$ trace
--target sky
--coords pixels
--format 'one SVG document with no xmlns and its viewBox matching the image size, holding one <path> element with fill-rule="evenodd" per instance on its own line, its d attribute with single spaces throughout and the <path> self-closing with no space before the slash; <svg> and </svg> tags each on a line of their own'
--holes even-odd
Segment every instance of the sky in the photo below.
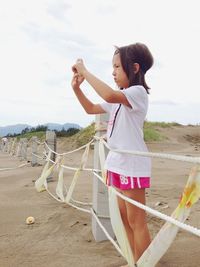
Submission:
<svg viewBox="0 0 200 267">
<path fill-rule="evenodd" d="M 199 82 L 200 44 L 200 21 L 198 0 L 170 0 L 166 1 L 156 0 L 109 0 L 105 1 L 97 0 L 0 0 L 0 126 L 4 126 L 22 123 L 26 123 L 33 126 L 50 122 L 59 123 L 65 123 L 69 122 L 76 123 L 83 127 L 88 125 L 95 120 L 95 116 L 86 114 L 76 98 L 71 87 L 72 67 L 77 58 L 82 58 L 88 70 L 107 83 L 112 87 L 116 88 L 112 75 L 112 58 L 115 45 L 122 46 L 137 42 L 145 43 L 153 54 L 155 62 L 153 67 L 146 73 L 146 80 L 151 89 L 149 97 L 149 108 L 147 116 L 147 121 L 154 121 L 177 122 L 183 124 L 200 124 L 200 86 Z M 85 93 L 95 104 L 103 101 L 85 81 L 82 88 Z"/>
</svg>

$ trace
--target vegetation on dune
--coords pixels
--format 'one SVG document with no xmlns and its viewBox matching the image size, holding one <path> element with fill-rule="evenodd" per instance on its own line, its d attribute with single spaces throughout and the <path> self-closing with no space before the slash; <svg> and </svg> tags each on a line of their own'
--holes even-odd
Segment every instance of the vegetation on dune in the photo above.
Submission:
<svg viewBox="0 0 200 267">
<path fill-rule="evenodd" d="M 88 143 L 93 137 L 95 134 L 95 125 L 93 122 L 91 125 L 87 126 L 87 127 L 80 130 L 79 132 L 72 136 L 68 138 L 69 142 L 71 142 L 75 147 L 79 147 L 84 145 Z"/>
<path fill-rule="evenodd" d="M 180 126 L 180 125 L 175 123 L 153 122 L 145 122 L 144 127 L 144 138 L 146 142 L 159 141 L 166 139 L 166 137 L 161 134 L 158 128 L 165 128 L 175 126 Z M 92 139 L 95 134 L 95 125 L 93 122 L 92 124 L 81 130 L 76 134 L 68 138 L 69 141 L 74 144 L 75 147 L 79 147 L 87 143 Z"/>
<path fill-rule="evenodd" d="M 87 143 L 92 139 L 95 134 L 95 123 L 92 123 L 92 124 L 80 130 L 75 128 L 70 128 L 67 130 L 62 129 L 61 131 L 56 131 L 56 134 L 59 139 L 59 137 L 66 138 L 65 141 L 73 145 L 73 147 L 79 147 L 86 144 Z M 162 135 L 161 130 L 163 128 L 167 128 L 175 126 L 182 126 L 179 124 L 174 122 L 170 123 L 160 122 L 153 122 L 145 121 L 144 128 L 144 138 L 145 142 L 160 141 L 161 141 L 167 138 L 167 137 Z M 24 129 L 21 133 L 20 135 L 16 135 L 17 138 L 26 138 L 30 140 L 32 136 L 37 136 L 39 140 L 44 141 L 45 139 L 46 132 L 47 128 L 43 128 L 46 126 L 39 126 L 39 127 L 31 129 Z"/>
<path fill-rule="evenodd" d="M 144 140 L 147 142 L 157 141 L 161 141 L 167 139 L 167 137 L 162 135 L 159 129 L 160 128 L 170 128 L 175 126 L 177 127 L 181 126 L 181 124 L 174 122 L 169 123 L 163 122 L 153 122 L 145 121 L 144 128 Z"/>
<path fill-rule="evenodd" d="M 164 140 L 165 138 L 164 136 L 160 134 L 160 132 L 152 127 L 146 126 L 144 128 L 144 138 L 145 142 L 160 141 Z"/>
<path fill-rule="evenodd" d="M 144 138 L 145 142 L 160 141 L 161 141 L 167 138 L 161 134 L 159 130 L 159 128 L 167 128 L 175 125 L 172 125 L 172 123 L 158 122 L 157 122 L 151 122 L 145 121 L 144 126 Z"/>
<path fill-rule="evenodd" d="M 31 139 L 32 136 L 37 136 L 40 140 L 44 140 L 45 138 L 45 133 L 47 129 L 47 127 L 42 125 L 38 125 L 37 127 L 28 128 L 28 127 L 21 131 L 21 133 L 17 134 L 8 134 L 7 137 L 16 137 L 18 139 L 23 138 L 27 138 L 28 140 Z"/>
<path fill-rule="evenodd" d="M 152 127 L 150 128 L 155 127 L 167 128 L 175 126 L 180 126 L 182 125 L 176 122 L 166 123 L 168 122 L 151 122 L 145 121 L 145 127 Z"/>
<path fill-rule="evenodd" d="M 46 132 L 48 129 L 48 127 L 40 125 L 41 126 L 37 126 L 39 127 L 28 129 L 30 128 L 25 128 L 20 134 L 6 135 L 9 137 L 17 137 L 17 139 L 23 138 L 27 138 L 29 140 L 34 136 L 38 137 L 41 141 L 44 141 L 46 137 Z M 55 130 L 56 136 L 59 137 L 69 137 L 75 134 L 80 131 L 79 129 L 75 128 L 70 128 L 67 130 L 65 130 L 64 128 L 60 131 Z"/>
<path fill-rule="evenodd" d="M 21 134 L 17 136 L 17 140 L 21 138 L 27 138 L 29 141 L 33 136 L 37 136 L 37 137 L 40 141 L 44 141 L 45 140 L 46 132 L 44 131 L 35 131 L 33 132 L 29 132 L 22 134 Z"/>
<path fill-rule="evenodd" d="M 64 129 L 64 128 L 60 131 L 55 131 L 57 137 L 68 137 L 72 136 L 80 131 L 80 129 L 76 128 L 70 128 L 67 130 Z"/>
</svg>

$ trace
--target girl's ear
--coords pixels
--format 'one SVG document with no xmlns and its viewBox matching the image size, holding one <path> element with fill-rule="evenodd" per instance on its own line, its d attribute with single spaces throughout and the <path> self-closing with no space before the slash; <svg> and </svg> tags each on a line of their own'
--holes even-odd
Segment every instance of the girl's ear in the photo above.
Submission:
<svg viewBox="0 0 200 267">
<path fill-rule="evenodd" d="M 140 69 L 140 65 L 138 63 L 134 63 L 133 66 L 133 70 L 136 75 L 138 73 Z"/>
</svg>

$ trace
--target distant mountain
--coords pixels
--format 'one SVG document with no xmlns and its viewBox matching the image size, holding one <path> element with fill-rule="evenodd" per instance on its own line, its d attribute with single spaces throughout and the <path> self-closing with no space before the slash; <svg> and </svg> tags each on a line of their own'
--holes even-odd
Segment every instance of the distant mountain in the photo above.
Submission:
<svg viewBox="0 0 200 267">
<path fill-rule="evenodd" d="M 2 136 L 6 136 L 8 134 L 18 134 L 22 132 L 25 128 L 29 128 L 29 129 L 34 127 L 34 128 L 38 126 L 33 126 L 26 124 L 15 124 L 17 125 L 13 125 L 3 126 L 5 127 L 0 126 L 0 137 Z M 81 129 L 80 125 L 73 123 L 57 124 L 59 123 L 47 123 L 45 124 L 40 124 L 48 127 L 48 130 L 55 130 L 59 131 L 63 129 L 68 130 L 70 128 L 76 128 Z"/>
<path fill-rule="evenodd" d="M 13 133 L 17 134 L 22 133 L 20 132 L 26 128 L 31 128 L 31 126 L 27 124 L 17 124 L 15 125 L 10 125 L 3 127 L 0 126 L 0 136 L 4 136 L 8 134 L 15 134 Z"/>
</svg>

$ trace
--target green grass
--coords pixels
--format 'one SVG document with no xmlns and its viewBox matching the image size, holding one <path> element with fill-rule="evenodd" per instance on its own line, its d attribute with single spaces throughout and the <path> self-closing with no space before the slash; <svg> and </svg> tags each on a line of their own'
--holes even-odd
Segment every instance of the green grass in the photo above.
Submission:
<svg viewBox="0 0 200 267">
<path fill-rule="evenodd" d="M 42 131 L 37 131 L 39 132 L 30 132 L 23 134 L 22 134 L 18 136 L 17 135 L 17 140 L 19 140 L 21 138 L 27 138 L 29 141 L 32 137 L 33 136 L 37 136 L 40 141 L 44 141 L 45 140 L 46 132 Z"/>
<path fill-rule="evenodd" d="M 156 127 L 167 128 L 175 126 L 181 126 L 181 124 L 174 122 L 169 123 L 163 122 L 151 122 L 145 121 L 145 127 Z"/>
<path fill-rule="evenodd" d="M 95 126 L 93 122 L 91 125 L 87 126 L 87 127 L 82 129 L 76 134 L 70 137 L 67 137 L 67 138 L 70 142 L 75 144 L 76 147 L 79 147 L 86 144 L 92 139 L 95 134 Z"/>
<path fill-rule="evenodd" d="M 167 138 L 161 134 L 157 128 L 159 127 L 163 128 L 175 126 L 180 126 L 175 123 L 154 122 L 153 122 L 145 122 L 144 127 L 144 138 L 145 142 L 160 141 L 161 141 Z M 95 134 L 95 125 L 93 122 L 92 124 L 81 130 L 76 134 L 68 138 L 68 140 L 74 144 L 75 144 L 76 147 L 79 147 L 87 143 L 92 139 Z"/>
<path fill-rule="evenodd" d="M 159 130 L 158 128 L 170 128 L 175 126 L 177 127 L 181 126 L 181 124 L 174 122 L 169 123 L 163 122 L 151 122 L 145 121 L 144 126 L 144 138 L 145 142 L 159 141 L 163 141 L 163 140 L 167 139 L 167 137 L 162 135 Z"/>
<path fill-rule="evenodd" d="M 164 140 L 166 138 L 162 135 L 161 135 L 159 131 L 151 127 L 146 127 L 148 128 L 144 128 L 144 138 L 145 142 L 160 141 Z"/>
<path fill-rule="evenodd" d="M 162 122 L 149 122 L 145 121 L 144 126 L 144 138 L 145 142 L 160 141 L 164 140 L 165 138 L 159 131 L 157 128 L 158 127 L 164 128 L 168 127 L 172 127 L 170 125 Z"/>
</svg>

